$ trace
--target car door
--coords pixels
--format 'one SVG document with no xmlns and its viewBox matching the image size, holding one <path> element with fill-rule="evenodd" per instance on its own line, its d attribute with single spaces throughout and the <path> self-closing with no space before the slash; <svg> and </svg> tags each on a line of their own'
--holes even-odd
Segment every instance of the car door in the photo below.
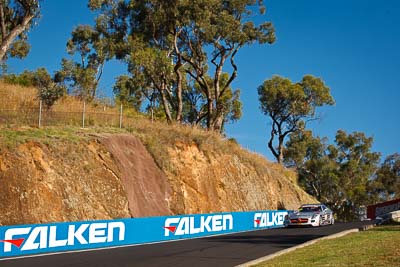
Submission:
<svg viewBox="0 0 400 267">
<path fill-rule="evenodd" d="M 323 205 L 322 208 L 321 219 L 322 217 L 322 223 L 326 223 L 330 218 L 329 217 L 328 209 L 327 207 Z"/>
<path fill-rule="evenodd" d="M 328 208 L 327 207 L 327 212 L 329 221 L 330 223 L 333 217 L 333 211 Z"/>
</svg>

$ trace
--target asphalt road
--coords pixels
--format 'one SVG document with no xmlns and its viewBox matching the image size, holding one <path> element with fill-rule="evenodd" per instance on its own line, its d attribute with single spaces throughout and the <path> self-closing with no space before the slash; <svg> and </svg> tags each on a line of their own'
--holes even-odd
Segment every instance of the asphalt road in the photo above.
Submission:
<svg viewBox="0 0 400 267">
<path fill-rule="evenodd" d="M 88 267 L 92 266 L 101 267 L 106 267 L 113 266 L 117 267 L 168 266 L 174 267 L 187 266 L 193 267 L 200 266 L 216 266 L 221 267 L 238 265 L 308 241 L 317 238 L 329 235 L 353 228 L 357 228 L 369 223 L 367 222 L 357 222 L 355 223 L 338 223 L 333 226 L 327 226 L 315 228 L 286 228 L 264 230 L 227 235 L 156 244 L 135 246 L 93 251 L 42 256 L 38 257 L 3 260 L 0 261 L 0 267 L 14 267 L 18 266 L 29 267 L 41 267 L 45 266 L 58 267 Z"/>
</svg>

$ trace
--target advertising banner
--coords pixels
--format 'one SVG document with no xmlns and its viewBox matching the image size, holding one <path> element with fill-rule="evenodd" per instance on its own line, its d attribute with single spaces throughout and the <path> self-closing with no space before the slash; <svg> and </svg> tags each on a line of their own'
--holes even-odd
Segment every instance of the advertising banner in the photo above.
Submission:
<svg viewBox="0 0 400 267">
<path fill-rule="evenodd" d="M 286 211 L 258 211 L 256 212 L 242 212 L 188 215 L 124 219 L 104 221 L 94 221 L 30 225 L 0 226 L 0 259 L 34 254 L 93 249 L 160 242 L 217 235 L 277 227 L 283 227 Z"/>
<path fill-rule="evenodd" d="M 396 199 L 394 200 L 393 200 L 377 204 L 373 205 L 367 207 L 367 217 L 371 219 L 374 219 L 379 216 L 383 215 L 390 212 L 400 210 L 400 199 Z"/>
</svg>

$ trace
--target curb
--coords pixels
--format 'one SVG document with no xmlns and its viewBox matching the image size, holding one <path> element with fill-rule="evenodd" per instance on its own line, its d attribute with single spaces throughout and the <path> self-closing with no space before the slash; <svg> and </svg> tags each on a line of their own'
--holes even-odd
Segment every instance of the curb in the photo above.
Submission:
<svg viewBox="0 0 400 267">
<path fill-rule="evenodd" d="M 306 247 L 310 245 L 314 244 L 322 240 L 332 239 L 341 237 L 347 235 L 351 233 L 355 233 L 366 229 L 355 228 L 351 229 L 334 234 L 323 237 L 308 241 L 299 245 L 286 249 L 277 252 L 248 262 L 235 266 L 238 267 L 249 267 L 258 264 L 262 262 L 267 261 L 282 255 L 296 250 L 300 248 Z"/>
</svg>

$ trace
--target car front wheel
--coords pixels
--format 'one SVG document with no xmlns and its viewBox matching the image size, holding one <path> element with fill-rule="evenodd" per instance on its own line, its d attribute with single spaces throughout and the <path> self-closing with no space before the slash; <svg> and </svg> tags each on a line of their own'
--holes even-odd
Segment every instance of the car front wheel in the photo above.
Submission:
<svg viewBox="0 0 400 267">
<path fill-rule="evenodd" d="M 322 226 L 322 217 L 320 216 L 318 216 L 318 226 Z"/>
</svg>

